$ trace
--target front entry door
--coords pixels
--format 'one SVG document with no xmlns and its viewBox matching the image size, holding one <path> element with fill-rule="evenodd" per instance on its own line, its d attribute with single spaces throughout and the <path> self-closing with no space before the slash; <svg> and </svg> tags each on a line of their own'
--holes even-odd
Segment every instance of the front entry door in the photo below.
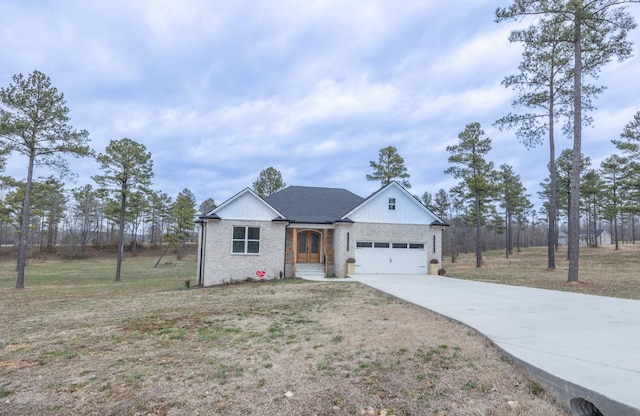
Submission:
<svg viewBox="0 0 640 416">
<path fill-rule="evenodd" d="M 297 239 L 298 245 L 297 262 L 320 262 L 320 234 L 313 231 L 303 231 L 298 233 Z"/>
</svg>

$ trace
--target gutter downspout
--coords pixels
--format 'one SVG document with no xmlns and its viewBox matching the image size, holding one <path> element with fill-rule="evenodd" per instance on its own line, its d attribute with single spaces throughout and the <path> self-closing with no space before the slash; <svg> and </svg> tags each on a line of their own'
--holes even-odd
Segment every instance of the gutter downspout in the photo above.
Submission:
<svg viewBox="0 0 640 416">
<path fill-rule="evenodd" d="M 284 245 L 283 243 L 284 252 L 282 276 L 283 279 L 286 278 L 286 257 L 287 253 L 286 244 L 287 233 L 291 222 L 287 220 L 287 224 L 285 228 L 284 239 Z M 292 243 L 293 245 L 293 240 Z"/>
<path fill-rule="evenodd" d="M 205 254 L 205 245 L 206 237 L 205 239 L 206 229 L 206 222 L 201 219 L 195 222 L 200 225 L 200 248 L 199 253 L 198 282 L 198 286 L 203 288 L 204 284 L 204 276 Z"/>
</svg>

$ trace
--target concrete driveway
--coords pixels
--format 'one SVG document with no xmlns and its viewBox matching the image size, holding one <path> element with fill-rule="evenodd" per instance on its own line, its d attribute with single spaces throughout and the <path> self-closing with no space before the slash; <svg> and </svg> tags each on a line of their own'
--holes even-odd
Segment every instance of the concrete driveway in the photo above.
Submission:
<svg viewBox="0 0 640 416">
<path fill-rule="evenodd" d="M 640 415 L 640 301 L 618 299 L 596 296 L 479 282 L 429 275 L 353 275 L 352 279 L 389 294 L 429 309 L 472 327 L 489 338 L 516 362 L 527 369 L 537 381 L 542 383 L 576 416 L 595 416 L 601 414 L 605 416 Z"/>
</svg>

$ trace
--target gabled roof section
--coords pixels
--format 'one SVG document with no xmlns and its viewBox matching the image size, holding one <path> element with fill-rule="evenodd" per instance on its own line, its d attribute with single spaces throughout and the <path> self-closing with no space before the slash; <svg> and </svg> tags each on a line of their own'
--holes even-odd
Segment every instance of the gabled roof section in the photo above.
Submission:
<svg viewBox="0 0 640 416">
<path fill-rule="evenodd" d="M 449 226 L 411 194 L 399 183 L 392 181 L 375 192 L 368 197 L 360 204 L 348 212 L 342 217 L 345 219 L 351 219 L 357 222 L 405 223 L 423 224 L 427 224 L 435 226 Z M 389 198 L 394 198 L 394 210 L 389 209 Z"/>
<path fill-rule="evenodd" d="M 365 200 L 363 198 L 344 189 L 336 188 L 310 187 L 302 186 L 290 186 L 265 198 L 265 201 L 278 211 L 283 214 L 285 218 L 292 222 L 299 223 L 332 223 L 337 221 L 341 221 L 344 214 L 348 212 Z"/>
<path fill-rule="evenodd" d="M 220 205 L 201 217 L 203 219 L 232 219 L 255 220 L 275 220 L 283 218 L 283 214 L 276 209 L 249 188 L 245 189 L 227 200 Z"/>
<path fill-rule="evenodd" d="M 579 236 L 582 237 L 587 237 L 585 236 L 594 237 L 592 236 L 598 237 L 606 230 L 600 229 L 598 229 L 594 231 L 593 229 L 582 229 L 580 230 L 579 231 Z"/>
</svg>

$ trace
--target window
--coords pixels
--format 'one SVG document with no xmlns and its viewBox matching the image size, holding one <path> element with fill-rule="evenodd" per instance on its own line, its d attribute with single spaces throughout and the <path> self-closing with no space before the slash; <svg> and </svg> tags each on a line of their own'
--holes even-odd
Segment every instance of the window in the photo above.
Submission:
<svg viewBox="0 0 640 416">
<path fill-rule="evenodd" d="M 409 249 L 417 249 L 424 250 L 424 244 L 420 243 L 410 243 L 409 245 Z"/>
<path fill-rule="evenodd" d="M 356 248 L 371 248 L 373 247 L 373 243 L 371 242 L 356 242 Z"/>
<path fill-rule="evenodd" d="M 233 228 L 232 253 L 257 254 L 259 253 L 260 239 L 260 227 L 240 227 L 234 226 Z"/>
<path fill-rule="evenodd" d="M 388 243 L 374 243 L 374 247 L 377 248 L 389 248 L 390 246 L 390 244 Z"/>
<path fill-rule="evenodd" d="M 396 207 L 396 199 L 394 198 L 389 198 L 388 201 L 388 209 L 391 211 L 395 211 Z"/>
<path fill-rule="evenodd" d="M 408 245 L 407 243 L 393 243 L 392 246 L 392 248 L 397 249 L 407 249 Z"/>
</svg>

